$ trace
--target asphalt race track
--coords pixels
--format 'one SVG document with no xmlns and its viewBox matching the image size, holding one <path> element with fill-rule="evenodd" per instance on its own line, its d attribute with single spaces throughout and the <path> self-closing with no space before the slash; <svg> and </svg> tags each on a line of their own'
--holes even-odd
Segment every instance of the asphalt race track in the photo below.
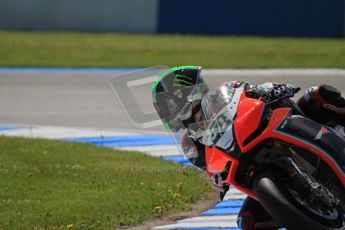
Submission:
<svg viewBox="0 0 345 230">
<path fill-rule="evenodd" d="M 94 73 L 33 73 L 29 74 L 11 73 L 1 72 L 0 77 L 0 123 L 5 124 L 22 124 L 45 125 L 101 128 L 120 129 L 133 129 L 122 110 L 110 87 L 110 82 L 114 74 L 108 73 L 102 73 L 98 74 Z M 345 70 L 203 70 L 204 75 L 211 84 L 218 85 L 225 81 L 234 80 L 241 80 L 256 83 L 262 83 L 266 81 L 273 81 L 291 84 L 302 87 L 303 90 L 310 86 L 326 83 L 331 84 L 337 87 L 345 94 Z M 142 93 L 144 100 L 142 102 L 143 106 L 151 106 L 151 101 L 147 98 L 148 92 L 138 92 L 140 98 Z"/>
</svg>

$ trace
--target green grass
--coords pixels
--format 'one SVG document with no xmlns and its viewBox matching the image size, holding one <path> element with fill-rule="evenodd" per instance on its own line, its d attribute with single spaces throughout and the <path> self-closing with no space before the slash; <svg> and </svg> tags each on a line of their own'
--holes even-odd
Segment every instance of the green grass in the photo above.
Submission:
<svg viewBox="0 0 345 230">
<path fill-rule="evenodd" d="M 54 67 L 144 67 L 160 65 L 174 66 L 179 65 L 199 65 L 209 68 L 264 68 L 281 67 L 286 68 L 317 67 L 345 68 L 345 39 L 319 39 L 285 38 L 240 37 L 220 36 L 193 36 L 171 35 L 139 35 L 104 33 L 43 32 L 30 32 L 0 31 L 0 66 L 31 66 Z"/>
<path fill-rule="evenodd" d="M 197 173 L 186 170 L 181 166 L 139 153 L 117 151 L 106 148 L 97 147 L 86 144 L 77 144 L 43 140 L 34 140 L 0 137 L 0 229 L 69 229 L 110 229 L 117 226 L 137 224 L 153 217 L 159 217 L 171 212 L 186 209 L 211 188 Z"/>
</svg>

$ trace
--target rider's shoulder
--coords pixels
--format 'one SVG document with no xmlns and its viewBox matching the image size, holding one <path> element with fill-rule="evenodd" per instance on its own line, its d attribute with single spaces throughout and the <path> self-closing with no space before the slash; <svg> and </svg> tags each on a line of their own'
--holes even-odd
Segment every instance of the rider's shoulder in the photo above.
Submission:
<svg viewBox="0 0 345 230">
<path fill-rule="evenodd" d="M 230 81 L 223 83 L 220 87 L 220 88 L 224 87 L 228 89 L 230 89 L 243 88 L 247 90 L 248 89 L 252 88 L 254 85 L 250 84 L 252 83 L 241 81 Z"/>
</svg>

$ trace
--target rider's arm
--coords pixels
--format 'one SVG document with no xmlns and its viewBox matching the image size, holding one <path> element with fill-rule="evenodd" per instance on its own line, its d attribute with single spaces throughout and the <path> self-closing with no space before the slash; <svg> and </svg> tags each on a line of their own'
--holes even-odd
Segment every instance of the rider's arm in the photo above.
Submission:
<svg viewBox="0 0 345 230">
<path fill-rule="evenodd" d="M 183 135 L 182 142 L 182 147 L 185 155 L 191 163 L 206 172 L 209 177 L 211 178 L 213 185 L 219 188 L 223 188 L 223 182 L 222 178 L 219 173 L 214 173 L 208 172 L 206 166 L 205 149 L 205 145 L 199 142 L 194 140 L 187 133 Z"/>
<path fill-rule="evenodd" d="M 189 133 L 185 133 L 183 136 L 182 141 L 182 147 L 184 154 L 189 161 L 199 168 L 205 171 L 206 170 L 205 151 L 205 146 L 197 141 L 195 141 L 187 134 Z"/>
</svg>

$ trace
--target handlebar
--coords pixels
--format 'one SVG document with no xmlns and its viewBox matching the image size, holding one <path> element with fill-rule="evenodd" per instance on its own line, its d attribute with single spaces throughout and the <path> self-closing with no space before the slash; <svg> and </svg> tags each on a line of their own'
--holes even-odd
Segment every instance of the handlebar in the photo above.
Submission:
<svg viewBox="0 0 345 230">
<path fill-rule="evenodd" d="M 287 84 L 282 84 L 280 85 L 276 85 L 269 93 L 269 100 L 265 101 L 268 103 L 266 104 L 272 104 L 285 99 L 292 97 L 302 89 L 299 87 L 294 87 L 293 85 Z"/>
</svg>

